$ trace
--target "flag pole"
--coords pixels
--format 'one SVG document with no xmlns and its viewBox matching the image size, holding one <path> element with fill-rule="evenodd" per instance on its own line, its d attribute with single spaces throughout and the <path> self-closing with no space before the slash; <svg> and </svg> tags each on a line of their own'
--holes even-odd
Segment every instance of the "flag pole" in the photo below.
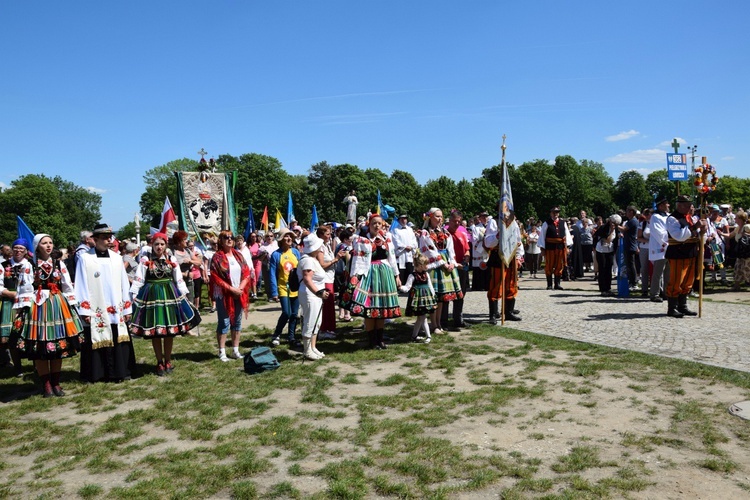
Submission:
<svg viewBox="0 0 750 500">
<path fill-rule="evenodd" d="M 501 256 L 501 304 L 500 308 L 501 320 L 501 326 L 503 326 L 505 321 L 505 306 L 506 298 L 505 275 L 506 267 L 505 256 Z M 501 149 L 502 153 L 501 158 L 502 175 L 501 184 L 501 199 L 502 195 L 503 186 L 505 186 L 507 181 L 504 177 L 507 175 L 505 167 L 505 156 L 506 148 L 505 141 L 506 137 L 503 133 Z M 498 222 L 498 224 L 502 224 L 503 231 L 507 230 L 507 226 L 505 224 L 505 219 L 503 210 L 502 199 L 498 210 L 499 215 L 503 215 Z M 502 245 L 498 240 L 498 246 Z M 499 225 L 497 229 L 501 229 Z"/>
</svg>

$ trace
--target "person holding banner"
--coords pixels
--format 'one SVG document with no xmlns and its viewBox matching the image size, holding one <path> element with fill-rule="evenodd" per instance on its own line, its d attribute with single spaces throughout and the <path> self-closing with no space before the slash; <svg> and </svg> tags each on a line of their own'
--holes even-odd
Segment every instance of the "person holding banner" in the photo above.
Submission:
<svg viewBox="0 0 750 500">
<path fill-rule="evenodd" d="M 500 318 L 499 301 L 504 299 L 504 321 L 522 321 L 515 307 L 516 298 L 518 291 L 518 266 L 516 261 L 519 256 L 515 253 L 511 253 L 510 263 L 504 266 L 500 252 L 501 237 L 516 244 L 516 252 L 522 250 L 520 230 L 516 221 L 514 212 L 510 211 L 506 216 L 504 221 L 499 222 L 504 225 L 503 230 L 509 234 L 502 235 L 496 219 L 490 220 L 484 236 L 484 246 L 489 253 L 488 268 L 490 274 L 489 287 L 487 293 L 490 315 L 490 324 L 497 324 L 497 320 Z"/>
<path fill-rule="evenodd" d="M 687 299 L 696 277 L 696 263 L 700 242 L 700 236 L 706 232 L 706 221 L 693 216 L 694 208 L 691 200 L 688 196 L 682 195 L 677 197 L 676 210 L 669 215 L 666 222 L 667 229 L 669 236 L 669 244 L 666 251 L 666 258 L 668 262 L 668 276 L 666 290 L 668 305 L 667 315 L 676 318 L 681 318 L 686 315 L 691 316 L 697 316 L 696 312 L 689 310 L 687 306 Z"/>
</svg>

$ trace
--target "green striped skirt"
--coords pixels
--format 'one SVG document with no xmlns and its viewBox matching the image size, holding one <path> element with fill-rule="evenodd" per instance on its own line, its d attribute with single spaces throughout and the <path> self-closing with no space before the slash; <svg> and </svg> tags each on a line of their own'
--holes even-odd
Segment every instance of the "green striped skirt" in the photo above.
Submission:
<svg viewBox="0 0 750 500">
<path fill-rule="evenodd" d="M 342 294 L 340 302 L 341 307 L 349 311 L 354 315 L 366 318 L 379 319 L 395 318 L 401 316 L 395 277 L 392 269 L 386 261 L 373 261 L 368 274 L 350 277 Z"/>
<path fill-rule="evenodd" d="M 134 335 L 148 338 L 163 337 L 172 337 L 185 334 L 200 323 L 201 318 L 186 296 L 180 296 L 178 289 L 171 278 L 159 280 L 147 281 L 133 300 L 134 307 L 129 331 Z"/>
<path fill-rule="evenodd" d="M 15 316 L 15 312 L 13 309 L 14 299 L 7 299 L 3 298 L 0 302 L 0 348 L 6 348 L 10 340 L 13 322 Z"/>
<path fill-rule="evenodd" d="M 83 325 L 76 309 L 70 306 L 64 296 L 60 293 L 51 293 L 48 299 L 39 305 L 33 302 L 31 306 L 22 309 L 17 319 L 15 332 L 16 346 L 30 360 L 59 359 L 73 356 L 79 351 L 82 340 Z"/>
<path fill-rule="evenodd" d="M 436 297 L 438 302 L 450 302 L 463 297 L 457 270 L 454 268 L 450 273 L 443 266 L 430 270 L 430 278 L 432 282 Z M 439 253 L 445 264 L 449 263 L 448 250 L 441 250 Z"/>
</svg>

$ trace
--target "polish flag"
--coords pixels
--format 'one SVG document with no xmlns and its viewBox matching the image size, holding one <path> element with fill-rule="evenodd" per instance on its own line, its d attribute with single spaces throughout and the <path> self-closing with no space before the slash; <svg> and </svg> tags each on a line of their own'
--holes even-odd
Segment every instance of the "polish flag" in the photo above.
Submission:
<svg viewBox="0 0 750 500">
<path fill-rule="evenodd" d="M 161 216 L 160 228 L 160 232 L 168 234 L 168 225 L 170 228 L 175 226 L 177 220 L 176 215 L 167 196 L 166 196 L 163 210 Z"/>
</svg>

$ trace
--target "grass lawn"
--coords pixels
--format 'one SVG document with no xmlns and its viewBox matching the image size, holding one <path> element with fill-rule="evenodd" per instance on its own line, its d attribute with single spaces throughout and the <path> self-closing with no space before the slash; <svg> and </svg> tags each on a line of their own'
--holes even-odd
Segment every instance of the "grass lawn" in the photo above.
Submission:
<svg viewBox="0 0 750 500">
<path fill-rule="evenodd" d="M 434 336 L 431 345 L 407 343 L 411 328 L 398 322 L 385 331 L 395 339 L 387 351 L 367 350 L 363 334 L 348 326 L 340 340 L 318 343 L 328 357 L 318 362 L 302 361 L 298 354 L 276 349 L 281 369 L 248 377 L 239 362 L 221 363 L 216 356 L 212 324 L 201 325 L 203 335 L 175 340 L 175 371 L 167 377 L 155 377 L 150 342 L 134 340 L 141 376 L 125 383 L 84 385 L 77 381 L 78 359 L 65 360 L 63 384 L 67 397 L 41 399 L 29 373 L 22 383 L 5 372 L 0 380 L 0 492 L 1 498 L 357 498 L 380 497 L 417 498 L 493 497 L 514 498 L 645 498 L 734 497 L 750 495 L 750 424 L 726 413 L 728 404 L 750 398 L 750 374 L 483 325 L 451 335 Z M 269 340 L 270 330 L 255 327 L 243 336 L 242 351 Z"/>
</svg>

